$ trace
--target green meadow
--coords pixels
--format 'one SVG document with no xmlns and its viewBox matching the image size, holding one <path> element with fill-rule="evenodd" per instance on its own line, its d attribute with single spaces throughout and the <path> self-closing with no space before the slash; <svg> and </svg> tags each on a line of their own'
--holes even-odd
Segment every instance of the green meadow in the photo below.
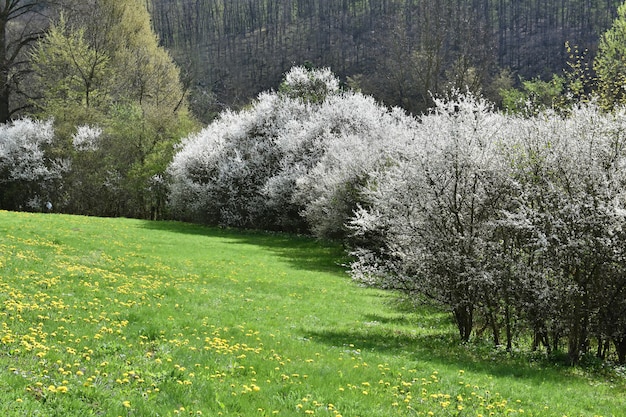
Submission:
<svg viewBox="0 0 626 417">
<path fill-rule="evenodd" d="M 18 416 L 355 416 L 623 416 L 626 409 L 626 380 L 619 370 L 597 366 L 571 368 L 526 353 L 508 354 L 477 342 L 461 346 L 447 312 L 403 302 L 395 294 L 359 287 L 346 275 L 342 247 L 302 237 L 216 229 L 173 222 L 156 222 L 0 211 L 0 416 Z"/>
</svg>

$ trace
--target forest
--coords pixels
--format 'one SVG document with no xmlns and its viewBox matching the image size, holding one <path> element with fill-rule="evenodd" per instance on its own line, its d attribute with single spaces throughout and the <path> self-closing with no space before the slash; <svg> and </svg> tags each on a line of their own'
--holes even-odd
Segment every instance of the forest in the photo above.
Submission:
<svg viewBox="0 0 626 417">
<path fill-rule="evenodd" d="M 480 91 L 494 102 L 500 101 L 498 91 L 537 77 L 547 80 L 567 67 L 568 55 L 566 43 L 595 55 L 599 38 L 615 18 L 619 0 L 518 0 L 249 0 L 151 0 L 151 13 L 154 27 L 165 47 L 170 51 L 193 82 L 192 97 L 206 120 L 223 108 L 244 105 L 259 92 L 276 87 L 286 72 L 294 65 L 308 64 L 317 67 L 329 67 L 343 81 L 391 106 L 398 105 L 415 114 L 433 106 L 431 94 L 442 93 L 451 87 L 469 87 L 474 91 Z"/>
</svg>

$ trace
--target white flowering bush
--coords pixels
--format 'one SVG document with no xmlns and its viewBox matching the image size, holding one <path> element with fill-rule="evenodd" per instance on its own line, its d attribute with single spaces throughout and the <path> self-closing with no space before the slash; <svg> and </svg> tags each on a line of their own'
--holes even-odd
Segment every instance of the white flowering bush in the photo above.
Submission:
<svg viewBox="0 0 626 417">
<path fill-rule="evenodd" d="M 565 118 L 547 111 L 531 118 L 502 115 L 490 109 L 486 103 L 470 97 L 462 97 L 456 100 L 438 103 L 437 111 L 422 118 L 413 146 L 386 168 L 371 176 L 365 202 L 350 223 L 355 245 L 352 273 L 356 280 L 367 284 L 400 290 L 435 300 L 453 312 L 462 340 L 468 340 L 476 326 L 491 329 L 495 344 L 501 344 L 505 336 L 507 348 L 527 329 L 533 337 L 533 349 L 543 345 L 548 352 L 562 348 L 564 342 L 573 363 L 589 352 L 593 338 L 599 355 L 606 356 L 606 341 L 612 341 L 619 361 L 626 361 L 625 291 L 624 234 L 626 194 L 625 113 L 604 114 L 592 105 L 576 108 Z"/>
<path fill-rule="evenodd" d="M 280 90 L 283 95 L 296 99 L 316 103 L 323 102 L 327 97 L 339 92 L 339 81 L 329 68 L 312 70 L 299 66 L 295 66 L 285 76 L 284 82 L 282 84 Z"/>
<path fill-rule="evenodd" d="M 626 115 L 622 109 L 610 114 L 600 112 L 593 104 L 575 108 L 566 119 L 549 113 L 516 123 L 519 136 L 515 146 L 508 149 L 510 174 L 520 190 L 515 199 L 515 209 L 506 213 L 508 220 L 500 223 L 508 242 L 506 250 L 517 252 L 533 279 L 532 286 L 523 281 L 523 276 L 519 277 L 526 294 L 520 307 L 530 320 L 542 344 L 558 348 L 559 338 L 566 337 L 570 360 L 575 361 L 588 352 L 592 334 L 600 348 L 606 340 L 613 340 L 621 362 L 626 361 L 626 348 L 623 344 L 626 331 L 621 313 L 626 311 L 623 255 L 626 194 L 626 133 Z"/>
<path fill-rule="evenodd" d="M 473 320 L 477 307 L 491 293 L 492 279 L 484 267 L 492 232 L 491 224 L 505 200 L 502 193 L 508 183 L 502 173 L 495 149 L 504 120 L 492 111 L 488 104 L 472 97 L 464 97 L 454 102 L 438 101 L 438 108 L 431 114 L 423 117 L 416 131 L 416 138 L 393 161 L 387 169 L 380 170 L 371 178 L 367 196 L 367 204 L 359 210 L 350 225 L 356 242 L 363 242 L 354 250 L 358 260 L 352 265 L 354 277 L 363 282 L 417 294 L 423 294 L 450 308 L 454 314 L 462 340 L 468 340 L 473 328 Z"/>
<path fill-rule="evenodd" d="M 35 210 L 42 210 L 46 202 L 55 199 L 59 191 L 61 177 L 69 168 L 69 163 L 65 160 L 53 157 L 47 152 L 53 144 L 54 136 L 53 121 L 39 121 L 26 118 L 0 125 L 0 205 L 6 209 Z"/>
<path fill-rule="evenodd" d="M 275 214 L 270 206 L 266 205 L 263 189 L 268 179 L 277 173 L 280 168 L 281 154 L 276 142 L 282 128 L 291 120 L 299 118 L 301 113 L 306 113 L 306 104 L 270 93 L 265 93 L 248 109 L 237 112 L 224 112 L 217 120 L 197 134 L 184 139 L 168 170 L 171 180 L 170 204 L 175 213 L 181 217 L 222 225 L 255 228 L 273 228 Z"/>
<path fill-rule="evenodd" d="M 346 221 L 351 217 L 359 202 L 361 189 L 367 182 L 368 173 L 386 162 L 388 153 L 397 152 L 399 142 L 410 140 L 412 119 L 400 110 L 390 111 L 363 94 L 338 91 L 338 82 L 328 70 L 310 70 L 295 68 L 288 73 L 279 93 L 263 93 L 248 109 L 237 112 L 226 112 L 201 132 L 184 140 L 169 169 L 171 180 L 170 204 L 179 216 L 221 225 L 300 231 L 312 230 L 317 235 L 327 237 L 343 236 Z"/>
<path fill-rule="evenodd" d="M 72 145 L 76 151 L 97 151 L 100 147 L 100 142 L 103 131 L 100 127 L 96 126 L 83 125 L 78 127 L 76 132 L 72 136 Z"/>
<path fill-rule="evenodd" d="M 316 158 L 311 158 L 309 171 L 297 178 L 294 199 L 303 207 L 302 214 L 316 236 L 336 238 L 345 236 L 346 224 L 363 201 L 362 191 L 369 181 L 370 175 L 397 157 L 413 139 L 415 119 L 407 115 L 401 109 L 388 109 L 375 102 L 373 98 L 357 93 L 346 93 L 341 95 L 334 96 L 324 102 L 312 118 L 319 128 L 314 129 L 318 146 L 323 151 L 318 153 Z"/>
</svg>

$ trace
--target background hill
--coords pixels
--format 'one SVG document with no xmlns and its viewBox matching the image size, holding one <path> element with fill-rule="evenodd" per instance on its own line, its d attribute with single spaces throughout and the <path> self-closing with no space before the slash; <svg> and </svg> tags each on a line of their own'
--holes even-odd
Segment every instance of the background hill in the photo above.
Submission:
<svg viewBox="0 0 626 417">
<path fill-rule="evenodd" d="M 610 27 L 620 1 L 559 0 L 555 1 L 537 0 L 268 0 L 150 0 L 153 23 L 164 44 L 188 72 L 187 76 L 195 106 L 209 109 L 205 115 L 224 106 L 238 106 L 246 103 L 259 92 L 277 86 L 282 76 L 290 67 L 308 62 L 317 67 L 328 66 L 340 77 L 390 105 L 399 105 L 413 112 L 420 112 L 431 104 L 428 91 L 443 92 L 453 86 L 469 85 L 473 89 L 480 89 L 495 100 L 498 89 L 518 80 L 518 76 L 527 79 L 539 76 L 546 79 L 555 73 L 560 73 L 567 63 L 566 41 L 594 54 L 600 34 Z"/>
</svg>

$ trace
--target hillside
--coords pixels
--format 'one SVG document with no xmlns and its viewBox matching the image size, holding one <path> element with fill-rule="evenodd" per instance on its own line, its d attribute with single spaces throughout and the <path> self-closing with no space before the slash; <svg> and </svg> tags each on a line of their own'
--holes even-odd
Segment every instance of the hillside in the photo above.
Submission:
<svg viewBox="0 0 626 417">
<path fill-rule="evenodd" d="M 337 265 L 341 248 L 293 236 L 236 232 L 175 223 L 0 211 L 0 415 L 5 416 L 202 416 L 294 416 L 299 415 L 373 417 L 429 415 L 560 416 L 621 415 L 624 405 L 624 382 L 591 375 L 583 369 L 561 369 L 487 348 L 459 344 L 447 314 L 421 306 L 416 310 L 398 302 L 393 295 L 355 286 Z"/>
<path fill-rule="evenodd" d="M 566 65 L 565 41 L 594 52 L 600 34 L 610 26 L 620 0 L 593 2 L 578 0 L 543 1 L 535 0 L 464 0 L 445 2 L 434 0 L 245 0 L 179 0 L 173 1 L 151 0 L 153 23 L 163 42 L 174 54 L 193 80 L 196 100 L 215 108 L 243 104 L 260 91 L 276 87 L 282 76 L 292 65 L 308 62 L 317 67 L 328 66 L 344 80 L 350 79 L 352 83 L 390 105 L 400 105 L 414 112 L 422 111 L 429 103 L 428 91 L 443 91 L 452 85 L 479 84 L 486 93 L 493 95 L 502 83 L 502 72 L 511 81 L 559 73 Z"/>
</svg>

